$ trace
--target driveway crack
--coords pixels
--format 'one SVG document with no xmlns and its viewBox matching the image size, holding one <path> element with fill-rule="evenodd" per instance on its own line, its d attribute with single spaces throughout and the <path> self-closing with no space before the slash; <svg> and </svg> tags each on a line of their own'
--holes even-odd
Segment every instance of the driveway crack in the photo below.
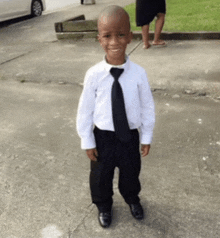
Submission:
<svg viewBox="0 0 220 238">
<path fill-rule="evenodd" d="M 142 42 L 142 40 L 140 40 L 133 48 L 128 54 L 128 56 L 132 54 L 139 46 Z"/>
<path fill-rule="evenodd" d="M 1 63 L 0 64 L 1 65 L 5 64 L 12 61 L 27 55 L 33 52 L 33 50 L 27 52 L 12 58 Z"/>
<path fill-rule="evenodd" d="M 76 226 L 73 230 L 72 232 L 72 236 L 73 234 L 80 226 L 84 224 L 85 220 L 92 212 L 94 208 L 93 204 L 91 203 L 88 207 L 88 211 L 86 213 Z M 73 238 L 73 236 L 68 237 L 71 238 Z"/>
</svg>

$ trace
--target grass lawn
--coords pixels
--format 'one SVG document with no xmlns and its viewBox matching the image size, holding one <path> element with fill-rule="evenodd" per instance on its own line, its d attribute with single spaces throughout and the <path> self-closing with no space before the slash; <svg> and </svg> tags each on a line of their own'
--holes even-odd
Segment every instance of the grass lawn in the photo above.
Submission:
<svg viewBox="0 0 220 238">
<path fill-rule="evenodd" d="M 174 32 L 183 32 L 206 31 L 220 31 L 220 0 L 166 0 L 166 4 L 167 10 L 165 23 L 163 31 Z M 131 21 L 131 25 L 132 31 L 141 31 L 141 27 L 136 27 L 135 16 L 135 3 L 125 6 L 125 10 L 129 13 Z M 154 20 L 150 26 L 150 30 L 154 31 Z"/>
</svg>

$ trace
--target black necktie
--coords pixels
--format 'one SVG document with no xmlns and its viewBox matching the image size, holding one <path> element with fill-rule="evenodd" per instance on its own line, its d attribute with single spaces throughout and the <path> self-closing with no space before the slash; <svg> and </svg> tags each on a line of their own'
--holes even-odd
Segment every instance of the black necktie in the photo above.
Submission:
<svg viewBox="0 0 220 238">
<path fill-rule="evenodd" d="M 116 135 L 119 139 L 120 141 L 124 142 L 128 142 L 131 138 L 130 128 L 129 127 L 125 109 L 125 105 L 121 86 L 118 80 L 121 74 L 123 73 L 124 69 L 116 68 L 111 68 L 110 72 L 113 77 L 114 77 L 114 81 L 112 87 L 112 108 L 113 122 L 115 130 Z"/>
</svg>

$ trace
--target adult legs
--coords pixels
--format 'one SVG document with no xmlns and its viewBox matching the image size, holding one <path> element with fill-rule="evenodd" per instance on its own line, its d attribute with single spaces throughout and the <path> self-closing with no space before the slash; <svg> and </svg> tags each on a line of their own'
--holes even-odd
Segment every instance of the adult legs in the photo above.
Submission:
<svg viewBox="0 0 220 238">
<path fill-rule="evenodd" d="M 164 41 L 160 39 L 160 36 L 164 25 L 165 19 L 165 14 L 163 13 L 158 13 L 157 15 L 157 19 L 155 25 L 155 29 L 154 38 L 153 45 L 164 45 L 165 43 Z"/>
<path fill-rule="evenodd" d="M 147 49 L 151 46 L 149 40 L 149 27 L 150 25 L 149 24 L 147 25 L 142 26 L 142 39 L 144 44 L 143 48 L 146 49 Z"/>
<path fill-rule="evenodd" d="M 165 41 L 161 40 L 160 37 L 164 24 L 165 20 L 165 14 L 163 13 L 159 13 L 158 12 L 157 17 L 155 24 L 155 31 L 154 36 L 153 45 L 165 45 Z M 149 30 L 150 24 L 142 26 L 142 39 L 144 44 L 143 48 L 146 49 L 147 49 L 151 46 L 149 36 Z"/>
</svg>

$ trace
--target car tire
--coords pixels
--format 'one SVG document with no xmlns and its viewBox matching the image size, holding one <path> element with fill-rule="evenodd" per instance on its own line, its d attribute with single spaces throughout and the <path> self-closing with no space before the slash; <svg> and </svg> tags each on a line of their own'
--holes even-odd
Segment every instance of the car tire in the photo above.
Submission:
<svg viewBox="0 0 220 238">
<path fill-rule="evenodd" d="M 40 0 L 33 0 L 32 2 L 31 9 L 31 13 L 32 17 L 36 17 L 42 15 L 42 13 L 43 9 L 42 4 Z"/>
</svg>

